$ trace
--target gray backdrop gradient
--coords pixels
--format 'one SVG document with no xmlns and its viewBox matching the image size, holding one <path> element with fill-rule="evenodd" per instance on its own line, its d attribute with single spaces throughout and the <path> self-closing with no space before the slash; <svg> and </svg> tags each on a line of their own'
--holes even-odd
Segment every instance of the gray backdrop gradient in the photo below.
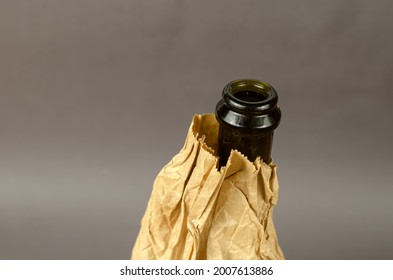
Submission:
<svg viewBox="0 0 393 280">
<path fill-rule="evenodd" d="M 213 112 L 225 83 L 238 78 L 257 78 L 271 83 L 277 90 L 283 115 L 281 124 L 275 134 L 272 156 L 279 167 L 280 196 L 274 217 L 280 243 L 287 259 L 393 259 L 393 150 L 392 111 L 393 45 L 393 1 L 334 1 L 310 0 L 288 1 L 200 1 L 42 0 L 30 1 L 1 0 L 0 9 L 0 259 L 128 259 L 157 173 L 181 149 L 193 114 Z"/>
</svg>

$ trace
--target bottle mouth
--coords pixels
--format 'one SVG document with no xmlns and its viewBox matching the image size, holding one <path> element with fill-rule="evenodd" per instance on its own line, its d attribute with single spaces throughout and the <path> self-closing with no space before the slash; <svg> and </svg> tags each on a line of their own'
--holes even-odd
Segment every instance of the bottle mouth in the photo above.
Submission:
<svg viewBox="0 0 393 280">
<path fill-rule="evenodd" d="M 274 109 L 277 105 L 278 97 L 276 92 L 272 86 L 264 82 L 258 80 L 248 79 L 242 79 L 233 81 L 226 85 L 223 90 L 223 98 L 228 105 L 234 110 L 240 112 L 253 112 L 259 114 L 265 114 L 269 112 Z"/>
<path fill-rule="evenodd" d="M 266 95 L 268 94 L 260 92 L 254 91 L 244 90 L 233 93 L 234 97 L 241 100 L 245 102 L 256 103 L 266 100 L 268 96 Z"/>
</svg>

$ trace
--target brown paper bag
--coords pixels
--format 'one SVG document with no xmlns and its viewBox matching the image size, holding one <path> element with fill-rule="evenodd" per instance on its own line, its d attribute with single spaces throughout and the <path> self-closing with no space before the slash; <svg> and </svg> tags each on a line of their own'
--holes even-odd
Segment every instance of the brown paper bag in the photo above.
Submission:
<svg viewBox="0 0 393 280">
<path fill-rule="evenodd" d="M 215 154 L 218 136 L 218 124 L 214 115 L 195 115 L 191 125 L 183 148 L 160 172 L 156 178 L 151 196 L 141 224 L 141 228 L 131 255 L 131 259 L 284 259 L 283 254 L 279 246 L 272 218 L 273 208 L 277 201 L 278 195 L 278 183 L 276 173 L 276 166 L 272 164 L 268 165 L 258 159 L 253 163 L 240 153 L 233 150 L 226 166 L 217 171 L 217 158 Z"/>
</svg>

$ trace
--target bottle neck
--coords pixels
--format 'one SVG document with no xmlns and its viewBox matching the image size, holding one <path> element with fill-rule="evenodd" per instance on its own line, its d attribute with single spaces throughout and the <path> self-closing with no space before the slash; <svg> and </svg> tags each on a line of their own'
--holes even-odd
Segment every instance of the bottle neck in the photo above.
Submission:
<svg viewBox="0 0 393 280">
<path fill-rule="evenodd" d="M 277 105 L 278 97 L 276 92 L 273 87 L 266 83 L 256 80 L 236 80 L 226 85 L 223 91 L 222 98 L 218 103 L 216 107 L 216 117 L 220 125 L 219 132 L 219 138 L 218 153 L 220 158 L 219 162 L 220 166 L 225 166 L 231 150 L 237 150 L 243 154 L 252 162 L 259 156 L 265 163 L 270 163 L 271 159 L 271 152 L 273 137 L 273 131 L 279 125 L 281 114 L 279 107 Z"/>
</svg>

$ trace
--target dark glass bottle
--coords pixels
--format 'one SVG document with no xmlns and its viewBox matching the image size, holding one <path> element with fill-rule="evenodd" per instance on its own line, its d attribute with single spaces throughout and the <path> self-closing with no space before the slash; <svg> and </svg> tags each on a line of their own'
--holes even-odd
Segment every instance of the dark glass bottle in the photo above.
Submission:
<svg viewBox="0 0 393 280">
<path fill-rule="evenodd" d="M 222 98 L 218 103 L 216 107 L 216 117 L 219 123 L 219 138 L 218 147 L 219 163 L 220 167 L 226 165 L 229 156 L 232 149 L 236 149 L 246 156 L 252 162 L 259 156 L 266 163 L 270 163 L 271 159 L 271 152 L 274 129 L 278 127 L 281 117 L 281 111 L 277 104 L 278 97 L 276 92 L 272 86 L 262 81 L 246 79 L 232 81 L 223 88 Z"/>
</svg>

